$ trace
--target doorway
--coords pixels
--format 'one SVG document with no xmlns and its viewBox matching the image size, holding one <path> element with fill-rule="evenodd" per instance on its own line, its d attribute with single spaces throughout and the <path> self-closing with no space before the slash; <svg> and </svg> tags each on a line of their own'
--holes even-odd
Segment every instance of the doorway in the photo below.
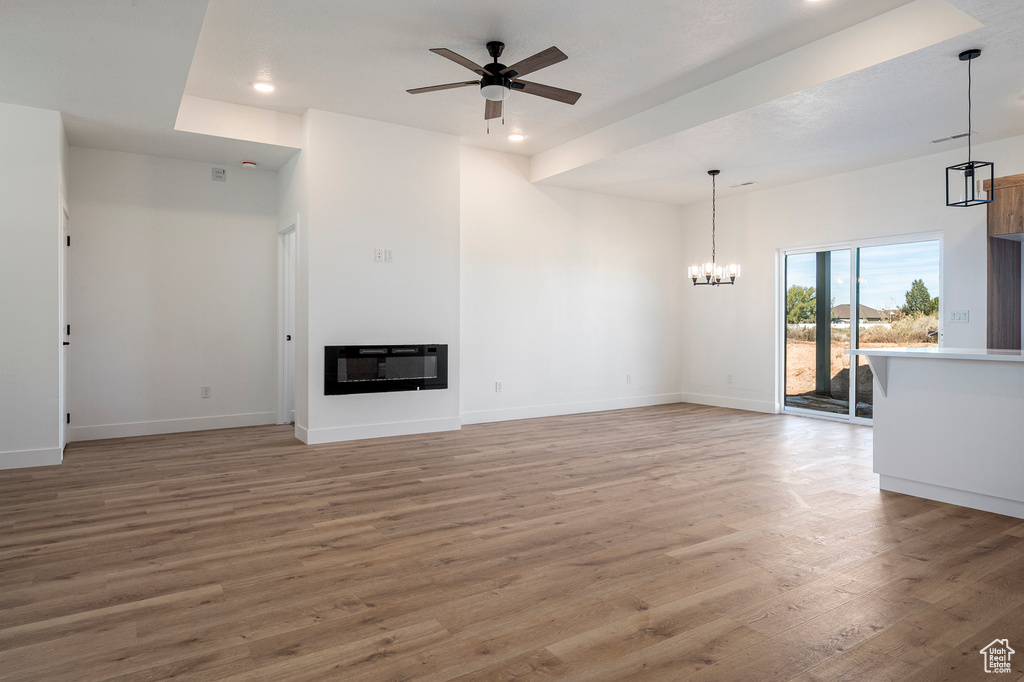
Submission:
<svg viewBox="0 0 1024 682">
<path fill-rule="evenodd" d="M 279 388 L 277 420 L 279 424 L 293 424 L 295 419 L 295 314 L 296 240 L 298 219 L 296 222 L 278 233 L 278 321 Z"/>
</svg>

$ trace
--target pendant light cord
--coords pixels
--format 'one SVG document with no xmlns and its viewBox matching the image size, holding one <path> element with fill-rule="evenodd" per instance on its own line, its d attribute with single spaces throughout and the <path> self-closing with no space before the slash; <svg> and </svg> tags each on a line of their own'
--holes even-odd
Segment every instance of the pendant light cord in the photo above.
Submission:
<svg viewBox="0 0 1024 682">
<path fill-rule="evenodd" d="M 972 119 L 972 67 L 973 58 L 968 60 L 968 70 L 969 84 L 968 93 L 969 115 L 968 142 L 968 163 L 972 163 L 972 134 L 973 130 Z"/>
<path fill-rule="evenodd" d="M 712 174 L 713 188 L 713 224 L 712 239 L 713 243 L 712 256 L 712 263 L 713 267 L 717 264 L 716 257 L 716 239 L 715 235 L 716 229 L 716 177 Z"/>
</svg>

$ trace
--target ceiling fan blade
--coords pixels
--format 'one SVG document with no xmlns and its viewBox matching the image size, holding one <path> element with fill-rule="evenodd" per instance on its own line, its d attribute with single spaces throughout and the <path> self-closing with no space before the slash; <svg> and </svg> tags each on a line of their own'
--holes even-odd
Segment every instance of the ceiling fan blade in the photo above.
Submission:
<svg viewBox="0 0 1024 682">
<path fill-rule="evenodd" d="M 505 68 L 501 73 L 510 77 L 515 77 L 528 74 L 554 64 L 569 59 L 559 48 L 553 46 L 545 50 Z"/>
<path fill-rule="evenodd" d="M 485 75 L 486 71 L 481 66 L 462 56 L 446 48 L 432 48 L 430 51 L 448 59 L 464 67 L 481 75 Z"/>
<path fill-rule="evenodd" d="M 407 90 L 408 93 L 413 94 L 417 94 L 463 87 L 474 85 L 479 85 L 479 81 L 468 81 L 464 82 L 452 83 L 447 84 L 411 89 Z"/>
<path fill-rule="evenodd" d="M 500 100 L 486 100 L 485 109 L 485 120 L 500 118 L 502 115 L 503 102 Z"/>
<path fill-rule="evenodd" d="M 559 88 L 536 83 L 518 80 L 512 81 L 512 89 L 520 90 L 525 93 L 550 99 L 572 105 L 576 103 L 581 96 L 581 93 Z"/>
</svg>

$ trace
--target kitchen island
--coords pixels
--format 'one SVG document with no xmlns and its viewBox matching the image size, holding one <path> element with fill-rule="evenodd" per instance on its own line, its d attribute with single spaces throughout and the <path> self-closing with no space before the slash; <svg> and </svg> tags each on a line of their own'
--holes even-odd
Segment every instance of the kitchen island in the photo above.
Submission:
<svg viewBox="0 0 1024 682">
<path fill-rule="evenodd" d="M 881 489 L 1024 518 L 1024 357 L 1019 351 L 929 348 L 847 350 L 847 354 L 865 356 L 874 374 L 873 461 Z"/>
</svg>

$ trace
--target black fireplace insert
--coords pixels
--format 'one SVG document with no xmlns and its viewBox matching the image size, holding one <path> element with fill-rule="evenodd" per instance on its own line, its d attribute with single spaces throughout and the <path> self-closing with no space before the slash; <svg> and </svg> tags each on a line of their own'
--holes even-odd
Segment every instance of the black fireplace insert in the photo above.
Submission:
<svg viewBox="0 0 1024 682">
<path fill-rule="evenodd" d="M 447 389 L 447 344 L 442 344 L 389 346 L 385 345 L 350 346 L 325 346 L 324 395 L 337 395 L 384 392 L 442 389 Z"/>
</svg>

